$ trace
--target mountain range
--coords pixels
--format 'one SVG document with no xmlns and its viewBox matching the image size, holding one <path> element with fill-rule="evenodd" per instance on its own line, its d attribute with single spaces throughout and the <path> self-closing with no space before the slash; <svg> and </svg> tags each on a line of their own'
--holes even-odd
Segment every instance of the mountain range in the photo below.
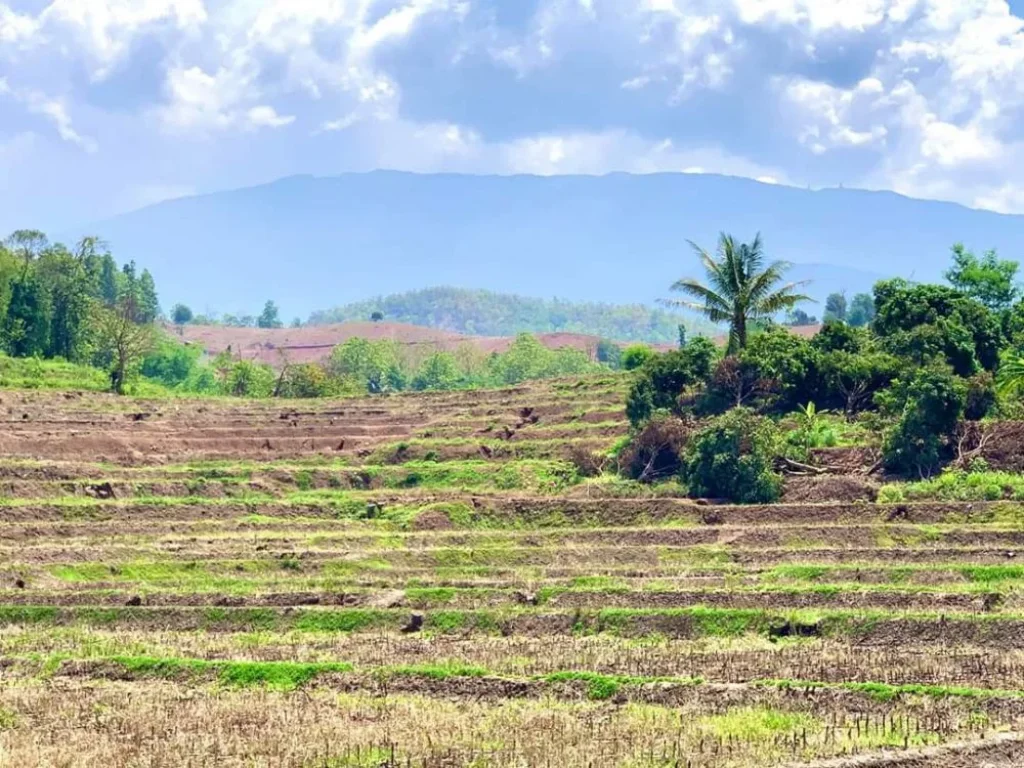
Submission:
<svg viewBox="0 0 1024 768">
<path fill-rule="evenodd" d="M 133 259 L 153 272 L 165 307 L 182 300 L 199 312 L 258 312 L 266 298 L 276 300 L 285 319 L 380 295 L 442 285 L 579 301 L 649 304 L 669 295 L 668 286 L 679 277 L 701 275 L 688 239 L 712 250 L 721 230 L 747 241 L 761 231 L 769 257 L 793 261 L 792 278 L 813 280 L 808 292 L 821 301 L 830 291 L 865 292 L 880 277 L 900 276 L 921 280 L 939 279 L 949 260 L 950 245 L 960 240 L 978 251 L 993 247 L 1009 258 L 1024 252 L 1024 216 L 1004 215 L 943 202 L 916 200 L 892 193 L 842 189 L 807 190 L 718 175 L 674 174 L 583 176 L 482 176 L 379 171 L 322 178 L 298 175 L 260 186 L 166 201 L 92 225 L 91 231 L 107 240 L 119 261 Z M 820 316 L 821 306 L 806 309 Z"/>
</svg>

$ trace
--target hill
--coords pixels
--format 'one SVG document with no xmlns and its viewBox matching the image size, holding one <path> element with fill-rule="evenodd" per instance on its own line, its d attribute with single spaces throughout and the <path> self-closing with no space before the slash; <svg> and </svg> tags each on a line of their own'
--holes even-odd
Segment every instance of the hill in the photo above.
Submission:
<svg viewBox="0 0 1024 768">
<path fill-rule="evenodd" d="M 518 333 L 577 333 L 624 341 L 640 341 L 658 343 L 677 343 L 679 325 L 684 322 L 691 331 L 713 332 L 712 328 L 693 318 L 639 304 L 617 305 L 537 299 L 479 290 L 439 287 L 381 297 L 312 313 L 309 323 L 317 325 L 365 320 L 378 310 L 390 321 L 441 329 L 461 334 L 491 336 L 512 336 Z"/>
<path fill-rule="evenodd" d="M 881 275 L 937 279 L 948 262 L 950 245 L 960 239 L 979 250 L 994 246 L 1010 257 L 1024 251 L 1024 217 L 973 210 L 954 204 L 916 200 L 890 193 L 837 189 L 814 191 L 714 175 L 676 174 L 536 177 L 518 176 L 419 175 L 396 172 L 377 172 L 324 178 L 294 177 L 257 187 L 168 201 L 91 226 L 109 240 L 117 256 L 147 265 L 162 288 L 164 305 L 186 300 L 196 310 L 257 313 L 264 298 L 274 298 L 288 317 L 375 296 L 442 284 L 525 295 L 617 303 L 649 303 L 662 296 L 673 279 L 698 271 L 687 238 L 711 248 L 720 229 L 747 238 L 762 230 L 770 256 L 800 263 L 795 276 L 814 275 L 813 293 L 819 298 L 834 289 L 865 290 Z"/>
<path fill-rule="evenodd" d="M 286 361 L 293 364 L 326 360 L 335 346 L 355 337 L 374 340 L 392 339 L 409 348 L 438 349 L 453 351 L 466 343 L 484 353 L 504 352 L 513 341 L 513 336 L 475 336 L 395 322 L 349 322 L 337 324 L 292 328 L 270 329 L 191 325 L 183 326 L 180 336 L 184 341 L 201 343 L 208 354 L 215 355 L 229 348 L 241 357 L 279 366 Z M 539 341 L 549 348 L 571 347 L 585 351 L 593 357 L 600 339 L 593 335 L 565 332 L 559 333 L 536 334 Z M 168 332 L 178 335 L 178 329 L 169 327 Z"/>
</svg>

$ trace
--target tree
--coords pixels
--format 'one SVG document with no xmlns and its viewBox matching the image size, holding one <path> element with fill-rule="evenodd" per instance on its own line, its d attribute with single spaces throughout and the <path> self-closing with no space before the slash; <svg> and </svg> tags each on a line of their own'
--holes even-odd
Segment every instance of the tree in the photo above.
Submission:
<svg viewBox="0 0 1024 768">
<path fill-rule="evenodd" d="M 970 377 L 980 369 L 995 370 L 999 361 L 999 352 L 1003 342 L 1001 325 L 997 317 L 978 301 L 946 286 L 925 284 L 915 285 L 901 279 L 879 281 L 874 288 L 876 313 L 872 328 L 890 352 L 909 359 L 920 367 L 938 359 L 950 365 L 958 376 Z"/>
<path fill-rule="evenodd" d="M 272 300 L 268 300 L 265 305 L 261 314 L 256 321 L 256 325 L 260 328 L 279 328 L 283 327 L 283 323 L 279 318 L 279 311 L 276 305 Z"/>
<path fill-rule="evenodd" d="M 817 318 L 808 314 L 807 312 L 800 308 L 796 308 L 788 315 L 786 324 L 792 327 L 799 327 L 815 325 L 817 322 Z"/>
<path fill-rule="evenodd" d="M 895 473 L 925 476 L 936 471 L 949 453 L 952 436 L 963 417 L 967 400 L 968 388 L 965 380 L 954 375 L 947 365 L 936 364 L 918 369 L 892 384 L 891 389 L 879 395 L 883 410 L 891 416 L 897 416 L 897 422 L 885 432 L 883 443 L 883 458 L 887 469 Z"/>
<path fill-rule="evenodd" d="M 190 307 L 181 303 L 177 303 L 171 310 L 171 318 L 175 325 L 182 326 L 188 324 L 193 320 L 194 316 Z"/>
<path fill-rule="evenodd" d="M 37 230 L 17 230 L 10 235 L 5 242 L 7 249 L 26 264 L 36 259 L 49 245 L 48 237 L 42 232 Z"/>
<path fill-rule="evenodd" d="M 116 263 L 110 253 L 105 253 L 101 260 L 99 280 L 99 292 L 101 300 L 109 307 L 113 307 L 116 303 L 120 294 L 120 290 L 121 276 L 118 271 Z"/>
<path fill-rule="evenodd" d="M 992 311 L 999 311 L 1009 308 L 1019 295 L 1020 291 L 1016 279 L 1019 265 L 1017 261 L 999 259 L 996 250 L 988 250 L 980 259 L 960 242 L 952 246 L 953 266 L 943 275 L 955 289 L 968 296 L 975 299 Z"/>
<path fill-rule="evenodd" d="M 845 294 L 837 292 L 829 295 L 826 300 L 824 319 L 826 322 L 833 320 L 845 322 L 847 318 L 847 302 Z"/>
<path fill-rule="evenodd" d="M 138 281 L 138 300 L 137 323 L 152 323 L 160 314 L 160 306 L 153 278 L 147 269 L 143 269 Z"/>
<path fill-rule="evenodd" d="M 395 341 L 388 339 L 374 341 L 354 336 L 333 349 L 327 364 L 327 368 L 333 376 L 357 388 L 374 393 L 401 390 L 405 388 L 405 375 L 402 368 L 399 344 Z"/>
<path fill-rule="evenodd" d="M 444 351 L 435 351 L 424 360 L 417 371 L 412 381 L 411 388 L 417 391 L 434 390 L 448 390 L 455 389 L 459 384 L 461 377 L 457 360 L 452 353 Z"/>
<path fill-rule="evenodd" d="M 873 298 L 870 294 L 860 293 L 854 296 L 850 304 L 847 316 L 847 321 L 849 325 L 856 327 L 862 327 L 867 325 L 875 318 L 875 307 Z"/>
<path fill-rule="evenodd" d="M 620 364 L 623 369 L 628 370 L 634 370 L 643 366 L 646 362 L 657 354 L 654 349 L 646 345 L 640 344 L 630 346 L 623 350 L 620 359 Z"/>
<path fill-rule="evenodd" d="M 760 234 L 749 244 L 737 243 L 732 236 L 721 233 L 715 258 L 692 242 L 707 274 L 707 285 L 695 279 L 684 278 L 673 284 L 670 289 L 689 295 L 693 300 L 671 301 L 666 303 L 700 312 L 714 323 L 729 323 L 729 336 L 728 353 L 733 353 L 747 346 L 749 328 L 755 322 L 794 308 L 798 303 L 811 300 L 806 296 L 795 291 L 807 282 L 793 282 L 779 285 L 790 265 L 782 260 L 766 264 Z"/>
<path fill-rule="evenodd" d="M 137 309 L 129 295 L 121 299 L 115 308 L 101 308 L 97 310 L 98 317 L 97 324 L 100 346 L 108 352 L 111 362 L 110 374 L 111 390 L 117 394 L 123 394 L 128 381 L 141 365 L 144 358 L 153 345 L 153 329 L 151 325 L 135 323 Z"/>
<path fill-rule="evenodd" d="M 370 317 L 371 321 L 376 323 L 384 320 L 384 313 L 378 310 L 372 313 Z"/>
</svg>

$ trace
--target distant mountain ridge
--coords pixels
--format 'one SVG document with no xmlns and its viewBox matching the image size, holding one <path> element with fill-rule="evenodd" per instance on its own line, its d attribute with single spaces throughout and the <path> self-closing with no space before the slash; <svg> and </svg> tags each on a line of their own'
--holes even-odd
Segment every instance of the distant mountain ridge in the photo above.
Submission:
<svg viewBox="0 0 1024 768">
<path fill-rule="evenodd" d="M 309 321 L 312 326 L 366 320 L 379 310 L 388 321 L 435 328 L 462 334 L 486 336 L 512 336 L 518 333 L 582 333 L 619 341 L 639 341 L 657 343 L 678 343 L 680 324 L 685 324 L 690 333 L 714 334 L 716 329 L 697 318 L 642 305 L 617 305 L 531 298 L 489 291 L 444 287 L 434 287 L 416 291 L 390 295 L 312 313 Z"/>
<path fill-rule="evenodd" d="M 376 296 L 446 285 L 530 296 L 557 296 L 574 301 L 652 304 L 678 277 L 700 273 L 687 239 L 711 249 L 721 229 L 744 239 L 763 233 L 768 256 L 795 261 L 794 279 L 813 273 L 811 292 L 819 300 L 832 290 L 863 291 L 884 275 L 937 280 L 948 263 L 950 245 L 959 240 L 978 250 L 994 247 L 1011 259 L 1024 251 L 1024 218 L 968 209 L 955 204 L 915 200 L 892 193 L 837 189 L 813 191 L 723 176 L 687 174 L 580 176 L 479 176 L 381 171 L 324 178 L 293 177 L 256 187 L 171 200 L 93 225 L 93 232 L 107 238 L 119 260 L 133 259 L 153 271 L 165 307 L 182 300 L 198 311 L 258 313 L 264 299 L 274 298 L 287 318 Z"/>
</svg>

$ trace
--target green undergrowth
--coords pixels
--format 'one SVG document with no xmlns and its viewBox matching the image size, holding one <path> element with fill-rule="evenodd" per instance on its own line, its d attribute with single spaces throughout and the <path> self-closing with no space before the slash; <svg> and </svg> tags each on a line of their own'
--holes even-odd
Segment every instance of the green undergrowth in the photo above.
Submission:
<svg viewBox="0 0 1024 768">
<path fill-rule="evenodd" d="M 613 608 L 551 612 L 543 609 L 515 608 L 496 610 L 426 610 L 422 630 L 426 635 L 455 633 L 514 634 L 518 622 L 525 621 L 528 628 L 537 620 L 543 621 L 554 630 L 587 634 L 607 633 L 626 636 L 661 635 L 685 637 L 738 637 L 751 634 L 778 639 L 809 637 L 860 638 L 887 622 L 914 621 L 942 624 L 948 632 L 961 626 L 1024 622 L 1024 615 L 957 612 L 902 612 L 879 610 L 776 610 L 693 607 L 669 609 Z M 410 620 L 408 609 L 196 608 L 100 607 L 0 606 L 0 624 L 144 629 L 152 627 L 182 631 L 287 631 L 327 633 L 400 630 Z"/>
<path fill-rule="evenodd" d="M 468 678 L 488 678 L 549 684 L 582 683 L 586 685 L 588 699 L 604 702 L 615 697 L 625 688 L 656 684 L 680 686 L 699 686 L 705 684 L 704 678 L 609 675 L 583 670 L 569 670 L 523 677 L 497 675 L 485 667 L 452 661 L 423 665 L 403 665 L 362 668 L 347 662 L 317 662 L 208 660 L 191 658 L 135 656 L 112 656 L 87 659 L 100 670 L 106 665 L 114 665 L 135 677 L 183 681 L 208 679 L 230 687 L 264 687 L 285 691 L 298 689 L 324 674 L 366 673 L 379 680 L 396 677 L 415 677 L 433 680 Z M 826 683 L 809 680 L 783 679 L 762 679 L 750 682 L 750 688 L 777 688 L 810 691 L 817 689 L 843 690 L 866 695 L 879 702 L 891 702 L 901 697 L 984 699 L 1024 698 L 1024 691 L 951 686 L 911 684 L 895 685 L 877 682 L 850 682 Z M 744 731 L 750 733 L 777 729 L 781 722 L 768 715 L 769 710 L 734 711 L 727 716 L 709 716 L 701 722 L 714 731 L 739 737 Z M 50 673 L 75 660 L 66 654 L 34 659 L 44 673 Z M 795 713 L 780 712 L 778 718 L 800 717 Z"/>
<path fill-rule="evenodd" d="M 989 501 L 1008 500 L 1024 502 L 1024 474 L 1001 471 L 986 470 L 980 471 L 948 470 L 934 477 L 920 481 L 886 484 L 879 490 L 878 502 L 893 503 L 905 501 Z"/>
</svg>

